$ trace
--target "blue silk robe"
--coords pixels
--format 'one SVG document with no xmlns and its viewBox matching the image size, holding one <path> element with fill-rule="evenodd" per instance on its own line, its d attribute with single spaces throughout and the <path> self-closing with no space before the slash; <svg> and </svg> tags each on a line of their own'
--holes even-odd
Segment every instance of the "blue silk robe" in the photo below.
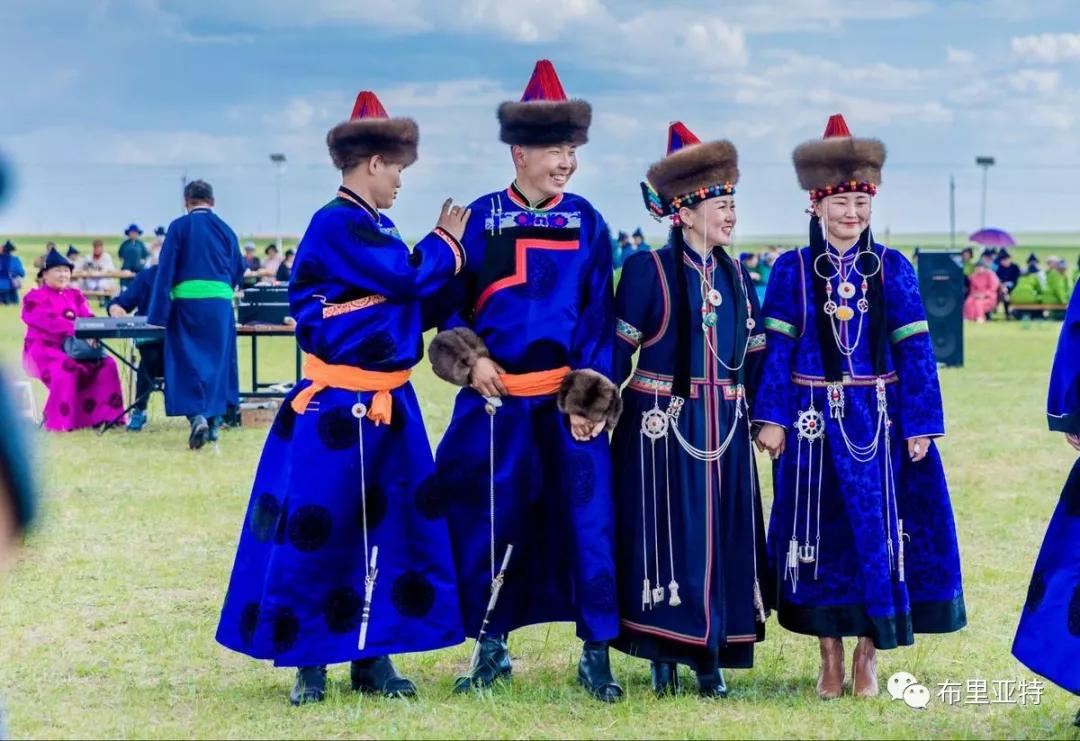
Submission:
<svg viewBox="0 0 1080 741">
<path fill-rule="evenodd" d="M 617 327 L 616 380 L 629 383 L 623 390 L 624 410 L 612 442 L 617 522 L 621 635 L 614 645 L 629 654 L 653 660 L 687 664 L 704 673 L 718 667 L 752 666 L 754 642 L 765 637 L 754 603 L 754 580 L 759 577 L 764 594 L 771 579 L 766 560 L 764 522 L 750 437 L 749 415 L 735 416 L 740 385 L 751 404 L 766 340 L 756 294 L 745 268 L 718 250 L 705 266 L 696 252 L 688 251 L 678 266 L 672 246 L 631 256 L 624 267 L 616 296 Z M 662 439 L 654 445 L 641 435 L 642 415 L 656 406 L 666 410 L 671 397 L 677 344 L 678 312 L 689 313 L 691 389 L 677 423 L 683 437 L 698 448 L 714 449 L 731 434 L 731 444 L 718 463 L 704 463 L 689 456 L 670 433 L 666 445 Z M 729 367 L 725 367 L 709 349 L 702 326 L 700 270 L 721 294 L 717 325 L 709 331 L 708 342 Z M 652 587 L 665 586 L 664 600 L 651 606 L 642 603 L 643 580 L 647 576 Z M 689 300 L 680 308 L 675 302 L 678 271 L 684 271 Z M 671 606 L 669 581 L 676 578 L 681 605 Z M 632 356 L 641 349 L 635 369 Z M 670 515 L 666 496 L 670 487 Z"/>
<path fill-rule="evenodd" d="M 1013 647 L 1013 654 L 1029 668 L 1071 692 L 1080 695 L 1080 457 L 1074 464 L 1050 523 L 1036 563 Z M 1080 291 L 1075 291 L 1071 299 L 1061 333 L 1051 376 L 1048 403 L 1048 421 L 1051 430 L 1080 436 Z"/>
<path fill-rule="evenodd" d="M 311 382 L 304 379 L 284 402 L 270 431 L 258 467 L 216 639 L 230 649 L 285 666 L 320 665 L 394 653 L 430 650 L 464 641 L 443 494 L 434 484 L 433 460 L 417 397 L 409 382 L 392 392 L 392 421 L 388 426 L 353 417 L 352 408 L 358 401 L 371 408 L 373 393 L 326 388 L 316 393 L 304 413 L 296 413 L 289 402 Z M 421 301 L 452 277 L 460 264 L 461 246 L 444 232 L 429 234 L 410 251 L 390 219 L 360 202 L 339 196 L 315 214 L 298 248 L 289 289 L 291 315 L 297 319 L 297 339 L 302 350 L 330 364 L 383 372 L 411 369 L 421 357 L 422 333 Z M 379 546 L 378 570 L 365 649 L 358 649 L 365 576 L 364 518 L 369 546 Z M 361 478 L 366 484 L 366 503 L 361 490 Z"/>
<path fill-rule="evenodd" d="M 239 400 L 236 329 L 232 298 L 173 299 L 171 293 L 175 286 L 190 280 L 213 281 L 236 287 L 243 278 L 243 263 L 235 233 L 225 222 L 208 208 L 198 208 L 172 222 L 160 254 L 158 270 L 149 304 L 148 323 L 165 327 L 165 405 L 168 416 L 204 415 L 208 418 L 223 415 L 229 405 L 237 405 Z"/>
<path fill-rule="evenodd" d="M 611 378 L 614 334 L 611 244 L 603 217 L 583 198 L 567 193 L 531 207 L 511 188 L 476 199 L 463 241 L 468 257 L 466 270 L 438 301 L 444 329 L 467 325 L 485 342 L 493 359 L 511 374 L 561 368 L 591 369 Z M 516 547 L 489 630 L 498 633 L 537 623 L 574 620 L 581 639 L 608 640 L 618 633 L 614 556 L 614 532 L 608 435 L 603 434 L 588 442 L 573 441 L 566 416 L 558 410 L 556 394 L 527 398 L 505 397 L 495 417 L 495 555 L 500 561 L 508 543 Z M 452 419 L 436 455 L 438 487 L 447 501 L 466 632 L 473 636 L 479 631 L 488 600 L 491 580 L 490 533 L 489 418 L 482 395 L 466 387 L 457 396 Z"/>
<path fill-rule="evenodd" d="M 919 464 L 910 462 L 906 448 L 909 437 L 941 437 L 945 432 L 937 369 L 914 269 L 903 254 L 880 245 L 872 247 L 881 260 L 881 274 L 870 279 L 883 281 L 883 375 L 887 398 L 898 519 L 903 521 L 906 579 L 899 581 L 897 517 L 885 503 L 886 460 L 884 443 L 869 462 L 860 463 L 849 453 L 838 422 L 829 413 L 823 357 L 819 336 L 810 246 L 785 253 L 776 261 L 768 284 L 764 309 L 768 348 L 754 412 L 755 421 L 778 424 L 787 430 L 786 449 L 774 470 L 774 501 L 769 524 L 769 556 L 777 589 L 775 597 L 780 624 L 795 632 L 820 636 L 869 636 L 880 649 L 912 644 L 916 633 L 938 633 L 959 630 L 966 620 L 955 526 L 945 476 L 936 445 Z M 869 329 L 863 329 L 850 359 L 843 358 L 845 404 L 844 427 L 854 444 L 869 444 L 877 423 L 876 378 Z M 819 465 L 819 444 L 800 446 L 794 422 L 811 403 L 825 416 L 823 465 Z M 800 543 L 815 543 L 820 522 L 820 543 L 816 564 L 799 564 L 797 583 L 784 569 L 789 544 L 794 532 Z M 808 537 L 806 524 L 807 473 L 813 464 Z M 859 318 L 850 320 L 847 341 L 855 341 Z M 797 529 L 794 525 L 797 477 L 801 478 Z M 838 295 L 839 278 L 832 279 L 834 295 Z M 820 519 L 816 512 L 819 486 L 821 503 Z M 894 549 L 892 559 L 887 546 L 890 534 Z"/>
</svg>

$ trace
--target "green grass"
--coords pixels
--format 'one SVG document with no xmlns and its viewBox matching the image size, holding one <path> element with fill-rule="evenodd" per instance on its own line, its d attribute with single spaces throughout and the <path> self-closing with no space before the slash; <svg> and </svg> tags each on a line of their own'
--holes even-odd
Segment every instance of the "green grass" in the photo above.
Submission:
<svg viewBox="0 0 1080 741">
<path fill-rule="evenodd" d="M 886 698 L 821 703 L 814 693 L 818 655 L 814 640 L 785 632 L 772 618 L 754 670 L 729 672 L 732 696 L 724 702 L 707 702 L 690 695 L 658 702 L 648 690 L 646 663 L 613 652 L 614 671 L 627 688 L 628 701 L 612 707 L 598 705 L 573 684 L 578 648 L 571 625 L 533 627 L 512 635 L 515 675 L 512 685 L 485 695 L 452 697 L 451 680 L 466 666 L 469 646 L 399 659 L 400 668 L 419 682 L 421 697 L 417 702 L 361 698 L 348 691 L 347 667 L 332 667 L 328 702 L 295 710 L 286 701 L 292 672 L 228 652 L 212 640 L 265 429 L 227 431 L 218 451 L 188 452 L 183 420 L 165 420 L 159 403 L 145 432 L 38 434 L 45 505 L 40 524 L 0 593 L 0 689 L 15 737 L 680 737 L 1078 737 L 1069 726 L 1080 701 L 1049 686 L 1039 706 L 945 706 L 936 700 L 921 713 Z M 967 368 L 942 371 L 949 437 L 941 444 L 959 528 L 970 626 L 956 635 L 921 637 L 915 647 L 881 653 L 881 676 L 908 670 L 929 686 L 945 681 L 1029 679 L 1033 676 L 1010 657 L 1009 648 L 1039 543 L 1074 455 L 1060 437 L 1046 433 L 1043 412 L 1046 378 L 1059 325 L 996 322 L 967 328 Z M 415 377 L 433 441 L 446 429 L 452 393 L 421 366 Z M 15 310 L 0 308 L 0 359 L 16 363 L 22 332 Z M 292 352 L 285 342 L 267 341 L 268 377 L 289 378 Z"/>
</svg>

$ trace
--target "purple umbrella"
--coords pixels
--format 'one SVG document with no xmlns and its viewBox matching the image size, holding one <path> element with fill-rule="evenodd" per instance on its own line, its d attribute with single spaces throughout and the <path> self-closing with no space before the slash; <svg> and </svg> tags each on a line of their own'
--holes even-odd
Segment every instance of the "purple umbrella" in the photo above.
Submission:
<svg viewBox="0 0 1080 741">
<path fill-rule="evenodd" d="M 991 247 L 1011 247 L 1016 245 L 1015 240 L 1004 230 L 993 228 L 984 228 L 974 233 L 969 236 L 969 241 L 981 245 Z"/>
</svg>

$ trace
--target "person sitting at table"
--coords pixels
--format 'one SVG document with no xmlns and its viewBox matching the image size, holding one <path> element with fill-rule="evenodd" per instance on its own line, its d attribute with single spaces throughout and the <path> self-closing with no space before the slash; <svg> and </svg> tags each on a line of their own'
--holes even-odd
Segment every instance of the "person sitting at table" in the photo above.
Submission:
<svg viewBox="0 0 1080 741">
<path fill-rule="evenodd" d="M 135 344 L 139 351 L 139 364 L 137 373 L 135 406 L 127 426 L 128 431 L 137 432 L 143 429 L 147 421 L 146 412 L 154 379 L 165 377 L 164 358 L 164 341 L 160 339 L 136 339 Z M 123 317 L 133 312 L 138 316 L 147 316 L 149 312 L 149 304 L 159 266 L 155 264 L 140 272 L 120 295 L 111 300 L 108 305 L 108 312 L 111 317 Z"/>
<path fill-rule="evenodd" d="M 270 244 L 265 249 L 265 258 L 259 271 L 261 275 L 270 279 L 274 280 L 278 269 L 284 260 L 279 254 L 279 250 L 275 244 Z"/>
<path fill-rule="evenodd" d="M 981 260 L 976 264 L 970 279 L 970 289 L 963 308 L 963 315 L 965 320 L 981 323 L 988 319 L 997 306 L 1000 290 L 1000 282 L 997 276 L 985 260 Z"/>
<path fill-rule="evenodd" d="M 106 272 L 115 272 L 115 266 L 111 255 L 105 251 L 102 239 L 94 239 L 92 245 L 92 253 L 78 264 L 78 270 L 85 274 L 90 274 Z M 116 283 L 115 279 L 106 277 L 95 277 L 91 275 L 80 279 L 80 287 L 82 291 L 111 292 L 115 290 Z"/>
<path fill-rule="evenodd" d="M 124 407 L 119 374 L 114 360 L 108 356 L 89 360 L 76 360 L 66 352 L 65 341 L 75 336 L 75 318 L 94 316 L 85 298 L 71 283 L 72 263 L 54 249 L 49 254 L 39 275 L 42 285 L 28 292 L 23 301 L 22 318 L 27 327 L 22 361 L 27 374 L 41 381 L 49 391 L 44 410 L 44 426 L 46 430 L 65 431 L 100 425 L 115 420 L 122 412 Z"/>
<path fill-rule="evenodd" d="M 282 262 L 278 267 L 276 272 L 275 279 L 278 283 L 288 283 L 290 278 L 295 255 L 295 250 L 289 249 L 285 251 L 284 257 Z"/>
</svg>

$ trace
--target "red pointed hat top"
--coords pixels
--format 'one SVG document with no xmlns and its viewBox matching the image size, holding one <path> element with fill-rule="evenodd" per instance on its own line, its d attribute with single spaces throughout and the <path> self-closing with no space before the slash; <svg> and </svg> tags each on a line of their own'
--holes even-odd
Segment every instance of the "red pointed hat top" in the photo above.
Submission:
<svg viewBox="0 0 1080 741">
<path fill-rule="evenodd" d="M 842 137 L 852 138 L 852 135 L 842 114 L 837 113 L 830 116 L 822 139 Z"/>
<path fill-rule="evenodd" d="M 670 124 L 668 134 L 667 155 L 669 156 L 687 146 L 701 143 L 697 136 L 692 133 L 682 122 L 677 121 Z"/>
<path fill-rule="evenodd" d="M 374 92 L 368 91 L 361 91 L 357 96 L 352 112 L 350 116 L 350 120 L 355 120 L 371 118 L 378 119 L 385 119 L 390 117 Z"/>
<path fill-rule="evenodd" d="M 538 101 L 559 102 L 568 100 L 566 94 L 553 65 L 549 60 L 544 59 L 537 61 L 530 79 L 521 98 L 522 102 Z"/>
</svg>

